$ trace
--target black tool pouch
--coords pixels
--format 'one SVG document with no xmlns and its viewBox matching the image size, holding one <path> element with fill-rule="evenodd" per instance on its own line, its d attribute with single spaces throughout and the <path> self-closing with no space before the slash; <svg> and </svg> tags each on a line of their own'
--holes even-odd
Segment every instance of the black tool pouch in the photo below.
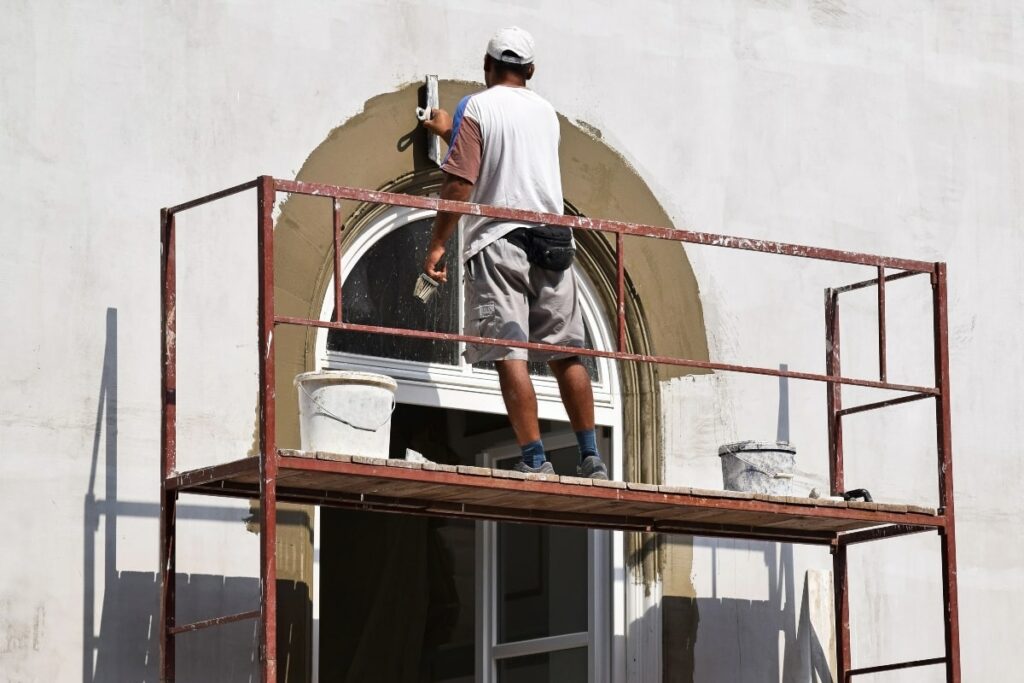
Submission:
<svg viewBox="0 0 1024 683">
<path fill-rule="evenodd" d="M 569 268 L 572 264 L 575 252 L 572 239 L 572 231 L 569 227 L 541 225 L 533 228 L 520 228 L 506 235 L 506 239 L 525 251 L 529 262 L 542 268 L 555 271 L 563 271 Z"/>
</svg>

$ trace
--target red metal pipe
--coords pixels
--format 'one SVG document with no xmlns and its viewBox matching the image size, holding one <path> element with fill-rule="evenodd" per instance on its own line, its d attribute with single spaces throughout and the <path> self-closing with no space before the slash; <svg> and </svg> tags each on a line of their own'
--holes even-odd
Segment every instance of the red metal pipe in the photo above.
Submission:
<svg viewBox="0 0 1024 683">
<path fill-rule="evenodd" d="M 852 667 L 849 597 L 848 584 L 848 566 L 847 547 L 844 543 L 833 547 L 834 612 L 837 660 L 837 673 L 841 680 L 847 680 Z"/>
<path fill-rule="evenodd" d="M 256 187 L 259 179 L 250 181 L 186 202 L 167 208 L 168 213 L 172 215 L 193 208 L 239 193 Z"/>
<path fill-rule="evenodd" d="M 162 683 L 173 683 L 175 676 L 175 646 L 170 630 L 174 626 L 176 581 L 175 541 L 176 493 L 167 488 L 165 482 L 176 467 L 176 258 L 175 216 L 164 209 L 161 213 L 161 338 L 161 396 L 160 519 L 159 549 L 160 595 L 160 610 L 157 636 L 160 643 L 159 677 Z"/>
<path fill-rule="evenodd" d="M 877 381 L 767 368 L 713 362 L 664 356 L 627 353 L 509 340 L 503 340 L 450 333 L 435 332 L 348 323 L 340 323 L 287 316 L 276 316 L 275 321 L 280 324 L 317 327 L 331 329 L 444 341 L 476 343 L 493 346 L 503 346 L 615 359 L 620 360 L 721 370 L 833 383 L 934 395 L 939 392 L 932 387 L 883 383 Z"/>
<path fill-rule="evenodd" d="M 161 435 L 161 478 L 166 479 L 176 468 L 176 249 L 175 216 L 166 210 L 162 210 L 161 216 L 162 284 L 162 315 L 161 400 L 162 412 Z"/>
<path fill-rule="evenodd" d="M 913 394 L 908 396 L 851 407 L 837 411 L 837 415 L 841 417 L 849 415 L 902 404 L 928 398 L 935 398 L 935 394 Z"/>
<path fill-rule="evenodd" d="M 831 496 L 842 495 L 845 489 L 844 474 L 842 420 L 842 399 L 841 386 L 844 382 L 837 380 L 829 380 L 827 388 L 826 400 L 828 416 L 829 460 Z M 826 345 L 826 372 L 831 377 L 841 376 L 841 353 L 839 301 L 838 295 L 833 289 L 827 289 L 825 293 Z"/>
<path fill-rule="evenodd" d="M 873 278 L 848 285 L 832 288 L 836 293 L 840 294 L 873 286 L 878 284 L 877 278 Z M 891 282 L 926 273 L 922 271 L 904 271 L 885 276 L 885 282 Z"/>
<path fill-rule="evenodd" d="M 938 530 L 938 527 L 906 524 L 893 524 L 887 526 L 843 533 L 838 536 L 837 543 L 841 545 L 851 545 L 906 535 Z"/>
<path fill-rule="evenodd" d="M 534 223 L 566 226 L 573 228 L 633 235 L 727 248 L 832 261 L 930 273 L 934 271 L 934 263 L 784 243 L 750 238 L 745 238 L 578 216 L 545 213 L 364 189 L 277 179 L 274 184 L 277 190 L 292 193 L 331 197 L 362 202 L 410 207 L 468 215 L 482 216 Z"/>
<path fill-rule="evenodd" d="M 182 633 L 190 632 L 234 622 L 259 618 L 261 614 L 260 610 L 254 610 L 245 612 L 203 620 L 175 627 L 171 629 L 171 633 L 175 635 Z"/>
<path fill-rule="evenodd" d="M 160 574 L 161 578 L 160 609 L 158 636 L 161 645 L 159 666 L 161 683 L 173 683 L 175 679 L 175 660 L 176 650 L 172 630 L 175 626 L 176 614 L 176 509 L 177 493 L 165 488 L 161 492 L 160 547 Z"/>
<path fill-rule="evenodd" d="M 258 348 L 259 354 L 260 414 L 259 428 L 260 440 L 260 558 L 261 562 L 260 599 L 260 657 L 263 683 L 277 683 L 276 658 L 277 599 L 276 544 L 276 484 L 278 457 L 276 442 L 274 351 L 274 278 L 273 221 L 272 212 L 275 200 L 274 180 L 267 175 L 259 179 L 257 191 L 258 219 L 258 253 L 259 321 Z"/>
<path fill-rule="evenodd" d="M 905 662 L 887 665 L 868 667 L 847 671 L 845 680 L 848 681 L 855 676 L 878 673 L 940 664 L 945 662 L 946 658 L 932 658 Z"/>
<path fill-rule="evenodd" d="M 946 611 L 944 617 L 944 636 L 946 651 L 946 673 L 947 683 L 961 683 L 960 663 L 957 570 L 953 478 L 949 360 L 947 272 L 946 264 L 937 262 L 933 279 L 933 304 L 935 380 L 940 393 L 936 403 L 939 497 L 940 509 L 946 520 L 946 526 L 941 537 L 941 551 L 943 582 L 943 594 Z"/>
<path fill-rule="evenodd" d="M 625 306 L 625 278 L 624 237 L 622 233 L 616 233 L 616 270 L 617 286 L 616 290 L 617 312 L 617 350 L 620 352 L 626 352 Z"/>
<path fill-rule="evenodd" d="M 342 278 L 343 274 L 342 261 L 341 238 L 342 217 L 341 208 L 341 201 L 337 199 L 332 200 L 333 209 L 332 213 L 334 252 L 334 296 L 335 308 L 333 318 L 334 322 L 342 322 Z"/>
<path fill-rule="evenodd" d="M 885 285 L 886 281 L 885 270 L 884 266 L 878 266 L 877 310 L 878 322 L 879 381 L 886 381 L 887 377 L 886 332 L 885 297 Z"/>
</svg>

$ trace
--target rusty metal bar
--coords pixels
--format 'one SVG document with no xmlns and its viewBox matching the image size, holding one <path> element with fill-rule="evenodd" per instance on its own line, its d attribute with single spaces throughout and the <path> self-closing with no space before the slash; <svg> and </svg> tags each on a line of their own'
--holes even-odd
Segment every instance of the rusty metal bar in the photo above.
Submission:
<svg viewBox="0 0 1024 683">
<path fill-rule="evenodd" d="M 161 400 L 162 412 L 161 435 L 161 478 L 166 479 L 176 468 L 176 249 L 175 216 L 165 209 L 161 213 L 162 289 L 162 314 Z"/>
<path fill-rule="evenodd" d="M 911 525 L 905 524 L 896 524 L 887 526 L 840 534 L 836 542 L 842 545 L 851 545 L 889 538 L 937 530 L 934 526 Z"/>
<path fill-rule="evenodd" d="M 944 604 L 946 608 L 944 616 L 945 663 L 947 683 L 961 683 L 959 636 L 959 620 L 952 452 L 949 362 L 947 270 L 945 263 L 937 263 L 933 280 L 933 304 L 935 381 L 940 393 L 936 403 L 939 497 L 940 510 L 947 522 L 941 538 L 941 552 Z"/>
<path fill-rule="evenodd" d="M 832 547 L 835 628 L 837 673 L 843 677 L 852 666 L 848 577 L 848 557 L 846 544 L 840 544 Z M 842 495 L 845 487 L 844 475 L 842 420 L 842 385 L 831 381 L 826 388 L 826 405 L 828 416 L 829 465 L 831 495 Z M 825 289 L 826 364 L 826 374 L 841 375 L 841 353 L 839 295 L 834 289 Z"/>
<path fill-rule="evenodd" d="M 927 394 L 919 393 L 893 399 L 855 406 L 837 411 L 837 415 L 841 417 L 844 416 L 873 410 L 916 401 L 928 398 L 935 398 L 936 394 Z"/>
<path fill-rule="evenodd" d="M 508 511 L 502 507 L 444 501 L 426 501 L 414 499 L 391 499 L 381 496 L 278 486 L 278 500 L 302 504 L 312 504 L 344 509 L 351 509 L 392 514 L 544 524 L 553 524 L 595 529 L 650 532 L 748 540 L 830 546 L 835 540 L 835 532 L 818 532 L 770 527 L 752 527 L 748 525 L 713 524 L 696 522 L 688 523 L 653 521 L 639 517 L 583 514 L 559 511 Z M 240 485 L 225 488 L 197 490 L 193 493 L 218 497 L 249 497 L 257 495 L 255 485 Z"/>
<path fill-rule="evenodd" d="M 852 664 L 850 622 L 849 592 L 848 587 L 848 564 L 847 547 L 844 543 L 832 548 L 833 559 L 834 609 L 837 664 L 837 672 L 840 678 L 847 681 Z"/>
<path fill-rule="evenodd" d="M 930 273 L 934 272 L 935 263 L 776 242 L 751 238 L 745 238 L 578 216 L 545 213 L 402 194 L 287 180 L 274 179 L 276 190 L 292 193 L 330 197 L 372 203 L 385 204 L 461 214 L 564 226 L 573 228 L 642 236 L 726 248 L 839 262 Z"/>
<path fill-rule="evenodd" d="M 267 175 L 259 179 L 257 191 L 258 217 L 258 244 L 259 330 L 258 335 L 260 402 L 259 434 L 260 438 L 260 559 L 261 563 L 260 584 L 260 654 L 262 683 L 277 683 L 276 658 L 277 599 L 276 544 L 276 481 L 278 465 L 276 438 L 274 351 L 274 292 L 273 209 L 275 199 L 274 180 Z"/>
<path fill-rule="evenodd" d="M 342 278 L 343 274 L 342 261 L 341 236 L 342 221 L 341 200 L 334 198 L 332 202 L 332 212 L 334 255 L 334 300 L 335 306 L 333 322 L 342 322 Z"/>
<path fill-rule="evenodd" d="M 884 266 L 878 266 L 877 310 L 878 322 L 879 377 L 880 381 L 886 381 L 887 377 L 886 325 L 885 304 L 885 285 L 886 279 Z"/>
<path fill-rule="evenodd" d="M 836 379 L 828 383 L 826 397 L 828 417 L 829 463 L 831 496 L 842 495 L 845 489 L 844 476 L 842 428 L 842 401 L 841 384 Z M 826 356 L 826 373 L 830 376 L 841 376 L 841 358 L 839 301 L 838 294 L 833 289 L 825 289 Z"/>
<path fill-rule="evenodd" d="M 188 492 L 189 489 L 217 481 L 228 479 L 241 474 L 246 474 L 259 469 L 258 458 L 245 458 L 240 460 L 188 471 L 171 477 L 165 480 L 165 487 L 182 492 Z"/>
<path fill-rule="evenodd" d="M 172 630 L 175 624 L 176 604 L 176 492 L 166 489 L 161 490 L 160 529 L 160 611 L 158 629 L 158 638 L 161 645 L 159 666 L 161 683 L 172 683 L 175 679 L 175 646 Z"/>
<path fill-rule="evenodd" d="M 159 675 L 162 683 L 172 683 L 175 679 L 175 647 L 170 631 L 175 622 L 176 573 L 175 537 L 176 493 L 167 489 L 163 483 L 176 467 L 176 251 L 175 216 L 165 208 L 161 213 L 160 239 L 161 243 L 161 402 L 161 445 L 160 468 L 161 473 L 159 558 L 160 566 L 160 610 L 157 636 L 161 645 L 159 667 Z"/>
<path fill-rule="evenodd" d="M 852 677 L 862 675 L 892 671 L 897 670 L 935 665 L 946 662 L 946 658 L 933 658 L 893 664 L 861 668 L 847 671 L 845 675 L 845 681 L 849 681 Z"/>
<path fill-rule="evenodd" d="M 174 635 L 190 632 L 234 622 L 259 618 L 261 613 L 259 609 L 195 622 L 172 628 L 170 632 Z"/>
<path fill-rule="evenodd" d="M 625 269 L 624 246 L 624 237 L 622 233 L 616 233 L 616 277 L 617 287 L 616 291 L 617 311 L 617 350 L 620 352 L 626 352 L 625 300 Z"/>
<path fill-rule="evenodd" d="M 164 209 L 171 215 L 172 215 L 242 192 L 256 187 L 259 179 L 250 181 L 186 202 Z"/>
<path fill-rule="evenodd" d="M 878 285 L 877 277 L 848 285 L 832 288 L 836 293 L 840 294 Z M 904 271 L 885 276 L 885 282 L 891 282 L 922 274 L 927 271 Z"/>
<path fill-rule="evenodd" d="M 455 342 L 477 343 L 493 346 L 503 346 L 607 358 L 611 359 L 720 370 L 833 383 L 935 395 L 939 391 L 932 387 L 884 383 L 876 381 L 757 367 L 662 356 L 598 350 L 510 340 L 503 340 L 450 333 L 434 332 L 348 323 L 340 323 L 287 316 L 276 316 L 275 321 L 279 324 L 306 326 L 415 338 Z"/>
</svg>

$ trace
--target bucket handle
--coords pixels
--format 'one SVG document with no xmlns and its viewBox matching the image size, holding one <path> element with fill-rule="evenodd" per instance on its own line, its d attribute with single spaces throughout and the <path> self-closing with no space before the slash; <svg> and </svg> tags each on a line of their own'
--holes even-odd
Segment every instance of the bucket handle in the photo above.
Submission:
<svg viewBox="0 0 1024 683">
<path fill-rule="evenodd" d="M 302 383 L 298 383 L 299 388 L 314 405 L 318 412 L 338 421 L 352 428 L 360 431 L 375 432 L 390 421 L 397 404 L 394 395 L 392 395 L 392 404 L 387 416 L 377 427 L 368 427 L 357 425 L 334 413 L 327 408 L 315 397 L 310 393 Z"/>
<path fill-rule="evenodd" d="M 756 464 L 744 458 L 737 453 L 733 452 L 731 455 L 751 468 L 766 475 L 771 478 L 790 479 L 795 476 L 791 473 L 786 473 L 779 471 L 771 471 L 770 469 L 758 464 Z"/>
</svg>

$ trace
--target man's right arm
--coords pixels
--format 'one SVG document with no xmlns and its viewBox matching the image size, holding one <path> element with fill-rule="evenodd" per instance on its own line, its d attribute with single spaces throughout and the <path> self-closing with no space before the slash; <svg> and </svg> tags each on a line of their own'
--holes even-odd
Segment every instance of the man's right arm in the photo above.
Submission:
<svg viewBox="0 0 1024 683">
<path fill-rule="evenodd" d="M 431 118 L 427 119 L 422 122 L 424 127 L 429 131 L 441 137 L 447 144 L 451 145 L 452 119 L 449 113 L 443 109 L 436 108 L 431 110 Z"/>
<path fill-rule="evenodd" d="M 433 226 L 432 234 L 424 264 L 424 272 L 430 277 L 439 282 L 446 282 L 447 278 L 446 266 L 442 261 L 446 251 L 446 244 L 458 225 L 459 215 L 454 213 L 439 211 L 436 215 Z M 467 202 L 472 194 L 473 184 L 467 180 L 456 175 L 446 172 L 440 195 L 441 199 Z"/>
</svg>

